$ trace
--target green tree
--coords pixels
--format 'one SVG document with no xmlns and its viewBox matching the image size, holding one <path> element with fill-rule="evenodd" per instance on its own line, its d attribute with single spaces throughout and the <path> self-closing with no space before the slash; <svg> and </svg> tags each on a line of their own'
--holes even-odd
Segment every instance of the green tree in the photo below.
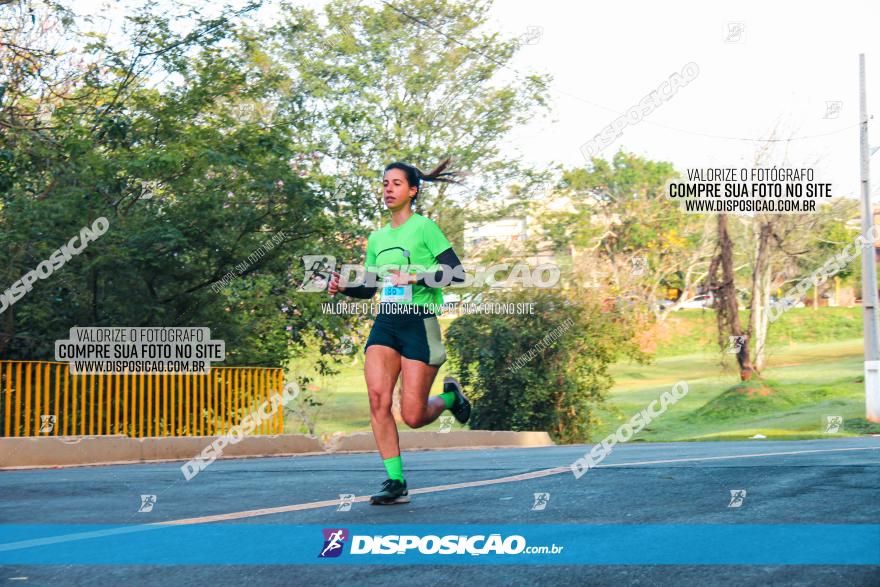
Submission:
<svg viewBox="0 0 880 587">
<path fill-rule="evenodd" d="M 675 287 L 687 293 L 705 276 L 711 251 L 711 234 L 704 216 L 685 214 L 664 195 L 665 182 L 677 174 L 670 163 L 650 160 L 619 150 L 610 161 L 594 157 L 586 167 L 563 170 L 560 191 L 574 202 L 575 212 L 559 212 L 545 215 L 543 222 L 548 237 L 560 248 L 570 245 L 574 247 L 582 271 L 589 266 L 591 275 L 612 296 L 628 301 L 627 307 L 652 319 L 662 320 L 669 314 L 660 310 L 657 302 L 666 297 L 666 288 Z M 679 302 L 684 302 L 688 295 L 683 295 Z"/>
<path fill-rule="evenodd" d="M 392 160 L 405 160 L 426 170 L 450 154 L 454 159 L 454 166 L 471 174 L 467 193 L 459 197 L 468 203 L 467 209 L 453 199 L 448 185 L 426 186 L 417 203 L 417 210 L 436 221 L 460 251 L 465 218 L 474 221 L 500 214 L 493 202 L 509 180 L 529 176 L 518 161 L 499 156 L 499 146 L 511 129 L 534 118 L 537 109 L 546 106 L 546 78 L 535 74 L 507 84 L 493 83 L 493 78 L 507 66 L 520 44 L 514 39 L 500 41 L 497 34 L 485 31 L 490 1 L 415 0 L 401 5 L 386 3 L 374 7 L 344 0 L 332 0 L 325 5 L 326 26 L 321 25 L 315 12 L 284 3 L 282 21 L 268 34 L 273 41 L 273 55 L 297 74 L 292 90 L 302 111 L 315 118 L 308 147 L 333 162 L 337 174 L 344 174 L 346 186 L 345 206 L 340 202 L 339 212 L 375 228 L 383 213 L 380 187 L 381 169 Z"/>
<path fill-rule="evenodd" d="M 79 46 L 83 64 L 70 64 L 70 50 L 54 52 L 12 41 L 1 47 L 9 73 L 0 106 L 0 219 L 0 275 L 4 290 L 98 217 L 107 217 L 111 229 L 3 312 L 0 356 L 11 358 L 52 358 L 54 339 L 66 338 L 70 326 L 211 326 L 212 336 L 226 341 L 227 363 L 278 365 L 303 345 L 303 334 L 314 327 L 322 330 L 328 355 L 345 329 L 346 318 L 322 315 L 316 297 L 294 293 L 302 277 L 299 255 L 312 252 L 317 243 L 329 254 L 349 254 L 342 221 L 329 212 L 327 197 L 304 178 L 300 164 L 305 151 L 295 138 L 304 121 L 275 100 L 289 81 L 286 73 L 274 68 L 239 20 L 254 5 L 210 19 L 192 15 L 192 30 L 175 33 L 169 23 L 175 16 L 145 6 L 128 18 L 130 47 L 116 48 L 105 37 L 76 28 L 80 23 L 59 7 L 34 6 L 35 19 L 12 17 L 2 25 L 14 31 L 7 39 L 33 39 L 34 28 L 54 18 L 65 22 L 62 45 Z M 34 73 L 53 71 L 66 81 L 62 91 Z M 216 283 L 231 272 L 234 278 L 220 290 Z"/>
<path fill-rule="evenodd" d="M 546 430 L 557 443 L 589 442 L 595 407 L 603 402 L 613 382 L 607 369 L 615 360 L 624 355 L 640 360 L 646 359 L 632 341 L 633 329 L 619 313 L 607 312 L 595 298 L 551 291 L 524 290 L 493 298 L 494 303 L 535 303 L 535 314 L 466 314 L 456 319 L 445 335 L 453 367 L 473 398 L 471 429 L 506 430 Z"/>
</svg>

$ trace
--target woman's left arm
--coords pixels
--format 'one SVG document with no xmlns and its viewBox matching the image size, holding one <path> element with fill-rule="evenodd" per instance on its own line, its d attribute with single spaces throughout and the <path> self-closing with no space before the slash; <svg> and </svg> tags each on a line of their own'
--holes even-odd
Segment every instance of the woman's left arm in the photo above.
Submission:
<svg viewBox="0 0 880 587">
<path fill-rule="evenodd" d="M 465 281 L 465 270 L 460 260 L 451 246 L 436 256 L 437 263 L 441 265 L 441 269 L 435 272 L 422 272 L 415 275 L 415 283 L 419 285 L 431 287 L 444 287 L 452 283 L 461 283 Z M 429 277 L 433 284 L 426 283 Z"/>
</svg>

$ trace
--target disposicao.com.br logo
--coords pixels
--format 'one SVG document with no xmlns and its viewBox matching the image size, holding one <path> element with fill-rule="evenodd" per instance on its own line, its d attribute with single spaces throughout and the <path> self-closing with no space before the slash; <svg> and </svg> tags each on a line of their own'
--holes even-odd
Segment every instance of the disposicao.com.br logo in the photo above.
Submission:
<svg viewBox="0 0 880 587">
<path fill-rule="evenodd" d="M 324 540 L 322 550 L 317 558 L 333 558 L 338 557 L 342 552 L 345 542 L 349 535 L 348 530 L 344 529 L 323 529 Z"/>
<path fill-rule="evenodd" d="M 505 537 L 497 533 L 472 535 L 424 535 L 349 535 L 347 528 L 323 529 L 323 546 L 318 558 L 339 557 L 346 543 L 350 537 L 349 555 L 371 554 L 376 555 L 385 555 L 406 554 L 412 550 L 424 555 L 470 555 L 475 556 L 491 554 L 505 555 L 526 554 L 560 554 L 565 546 L 528 546 L 524 537 L 516 534 Z"/>
</svg>

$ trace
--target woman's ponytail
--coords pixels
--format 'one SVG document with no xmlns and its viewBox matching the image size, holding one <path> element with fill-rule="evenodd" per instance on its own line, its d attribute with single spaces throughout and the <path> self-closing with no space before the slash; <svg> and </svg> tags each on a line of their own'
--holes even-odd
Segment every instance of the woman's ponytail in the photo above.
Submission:
<svg viewBox="0 0 880 587">
<path fill-rule="evenodd" d="M 426 175 L 414 166 L 401 162 L 394 162 L 385 167 L 385 172 L 391 169 L 401 169 L 406 175 L 409 185 L 417 188 L 418 190 L 412 201 L 414 204 L 420 193 L 420 181 L 452 183 L 458 184 L 462 183 L 461 179 L 467 175 L 465 172 L 457 171 L 446 171 L 451 161 L 451 157 L 447 156 L 439 164 L 436 168 Z"/>
<path fill-rule="evenodd" d="M 426 175 L 419 172 L 421 179 L 425 181 L 434 182 L 434 181 L 450 183 L 461 183 L 460 178 L 466 175 L 464 172 L 458 171 L 445 171 L 451 161 L 451 157 L 445 157 L 433 171 Z"/>
</svg>

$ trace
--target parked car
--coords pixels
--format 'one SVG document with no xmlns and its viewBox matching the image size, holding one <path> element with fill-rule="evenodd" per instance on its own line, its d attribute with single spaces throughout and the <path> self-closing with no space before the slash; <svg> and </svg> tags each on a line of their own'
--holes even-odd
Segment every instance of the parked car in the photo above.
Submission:
<svg viewBox="0 0 880 587">
<path fill-rule="evenodd" d="M 770 295 L 770 302 L 771 306 L 776 306 L 783 302 L 785 307 L 794 307 L 801 308 L 805 307 L 804 301 L 798 300 L 793 302 L 789 299 L 782 299 L 785 301 L 781 301 L 775 296 Z"/>
<path fill-rule="evenodd" d="M 657 306 L 658 310 L 662 312 L 667 310 L 667 309 L 675 304 L 675 301 L 664 299 L 657 302 Z"/>
<path fill-rule="evenodd" d="M 680 309 L 702 309 L 711 307 L 714 303 L 714 299 L 712 295 L 699 295 L 681 304 Z"/>
</svg>

